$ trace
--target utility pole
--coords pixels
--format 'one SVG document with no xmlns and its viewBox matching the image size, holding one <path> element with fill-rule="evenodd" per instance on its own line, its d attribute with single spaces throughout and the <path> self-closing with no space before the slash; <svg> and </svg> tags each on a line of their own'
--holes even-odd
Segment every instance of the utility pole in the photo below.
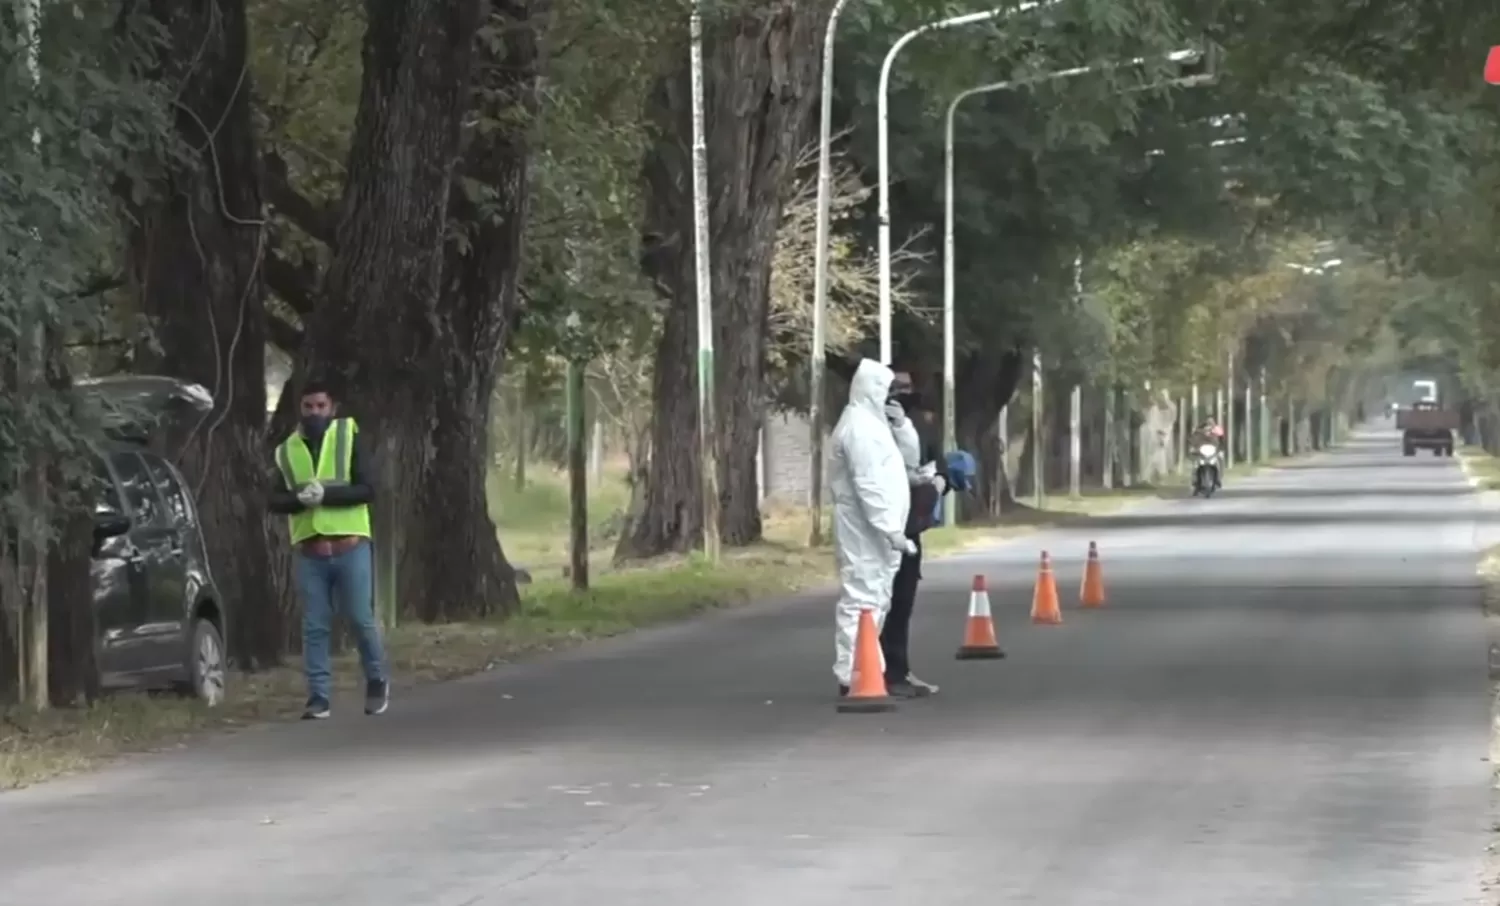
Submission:
<svg viewBox="0 0 1500 906">
<path fill-rule="evenodd" d="M 1260 442 L 1262 459 L 1268 461 L 1272 458 L 1271 447 L 1271 423 L 1267 392 L 1267 375 L 1266 368 L 1262 367 L 1260 373 L 1259 403 L 1260 417 Z"/>
<path fill-rule="evenodd" d="M 823 406 L 825 393 L 824 385 L 826 366 L 826 307 L 828 288 L 831 217 L 831 162 L 833 75 L 837 23 L 848 0 L 836 0 L 825 27 L 820 114 L 820 147 L 815 244 L 814 298 L 809 413 L 811 475 L 809 490 L 810 547 L 822 545 L 822 523 L 824 456 Z"/>
<path fill-rule="evenodd" d="M 1081 385 L 1075 385 L 1070 395 L 1070 409 L 1069 486 L 1070 496 L 1075 499 L 1081 498 Z"/>
<path fill-rule="evenodd" d="M 18 647 L 20 701 L 38 710 L 46 710 L 50 704 L 48 677 L 48 574 L 47 539 L 49 494 L 47 475 L 48 463 L 34 448 L 22 457 L 19 477 L 25 516 L 17 559 L 18 574 L 23 580 Z M 17 358 L 17 388 L 22 395 L 38 392 L 45 380 L 45 329 L 39 314 L 37 323 L 22 331 Z M 27 67 L 35 91 L 41 87 L 40 52 L 41 0 L 20 0 L 18 12 L 27 47 Z M 41 130 L 33 129 L 32 142 L 34 154 L 41 154 Z M 35 241 L 42 242 L 44 238 L 37 234 Z"/>
<path fill-rule="evenodd" d="M 1048 444 L 1042 435 L 1044 398 L 1043 363 L 1041 354 L 1038 350 L 1034 355 L 1033 363 L 1031 429 L 1033 453 L 1032 473 L 1033 489 L 1038 510 L 1043 509 L 1045 494 L 1044 486 L 1045 476 L 1045 462 Z"/>
<path fill-rule="evenodd" d="M 1237 439 L 1233 418 L 1235 399 L 1234 369 L 1235 363 L 1233 351 L 1227 356 L 1225 381 L 1223 393 L 1222 424 L 1225 431 L 1225 440 L 1223 453 L 1226 470 L 1234 466 L 1234 446 Z"/>
<path fill-rule="evenodd" d="M 1008 404 L 1001 407 L 997 420 L 998 455 L 995 482 L 995 492 L 991 495 L 993 503 L 992 516 L 1002 515 L 1004 505 L 1001 499 L 1008 488 L 1014 495 L 1014 489 L 1008 469 L 1008 458 L 1010 449 Z"/>
<path fill-rule="evenodd" d="M 714 352 L 707 166 L 704 82 L 702 0 L 694 0 L 690 19 L 693 193 L 695 229 L 695 263 L 697 308 L 699 437 L 704 553 L 708 561 L 716 563 L 719 558 L 719 500 L 717 478 L 716 419 L 714 397 Z"/>
</svg>

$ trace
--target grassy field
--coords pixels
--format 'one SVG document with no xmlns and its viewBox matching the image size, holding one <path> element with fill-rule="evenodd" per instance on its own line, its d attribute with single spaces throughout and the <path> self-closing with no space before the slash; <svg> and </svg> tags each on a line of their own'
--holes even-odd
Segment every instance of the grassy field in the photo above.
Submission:
<svg viewBox="0 0 1500 906">
<path fill-rule="evenodd" d="M 766 543 L 747 549 L 726 550 L 717 567 L 696 556 L 675 557 L 627 569 L 614 569 L 610 563 L 629 493 L 618 472 L 600 482 L 590 499 L 591 590 L 575 593 L 566 579 L 568 502 L 563 475 L 538 471 L 518 490 L 508 474 L 497 474 L 491 483 L 490 504 L 507 557 L 530 572 L 534 581 L 522 588 L 522 612 L 505 622 L 397 627 L 387 639 L 399 708 L 402 687 L 457 678 L 520 659 L 719 608 L 827 584 L 832 578 L 831 550 L 807 545 L 811 519 L 804 507 L 768 507 L 764 514 Z M 214 711 L 170 696 L 115 695 L 91 708 L 38 714 L 16 710 L 0 713 L 0 790 L 28 785 L 58 775 L 83 770 L 122 754 L 178 747 L 203 734 L 298 716 L 304 693 L 300 671 L 290 662 L 286 668 L 234 678 L 229 703 Z M 997 524 L 932 530 L 924 540 L 933 555 L 1018 536 L 1064 522 L 1113 511 L 1136 500 L 1159 495 L 1153 488 L 1090 492 L 1075 500 L 1064 494 L 1047 497 L 1045 511 L 1023 507 Z M 352 654 L 336 661 L 335 714 L 359 712 L 360 672 Z"/>
</svg>

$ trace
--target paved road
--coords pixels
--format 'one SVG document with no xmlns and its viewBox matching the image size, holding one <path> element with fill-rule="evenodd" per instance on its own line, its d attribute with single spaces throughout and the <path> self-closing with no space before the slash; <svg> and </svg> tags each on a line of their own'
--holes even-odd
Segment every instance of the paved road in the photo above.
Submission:
<svg viewBox="0 0 1500 906">
<path fill-rule="evenodd" d="M 836 716 L 831 706 L 829 610 L 822 600 L 756 607 L 443 687 L 406 692 L 386 720 L 340 715 L 327 724 L 275 726 L 0 798 L 0 905 L 144 906 L 193 902 L 227 906 L 593 906 L 819 906 L 932 904 L 1409 906 L 1476 902 L 1487 803 L 1485 654 L 1473 570 L 1476 540 L 1489 522 L 1452 461 L 1400 458 L 1389 434 L 1370 435 L 1308 464 L 1247 479 L 1211 502 L 1160 502 L 1085 533 L 1061 530 L 929 568 L 915 651 L 919 672 L 944 685 L 943 695 L 884 716 Z M 1064 627 L 1032 627 L 1023 620 L 1038 546 L 1054 551 L 1064 592 L 1075 590 L 1089 535 L 1101 542 L 1112 600 L 1103 613 L 1068 612 Z M 990 574 L 1007 662 L 953 662 L 971 572 Z"/>
</svg>

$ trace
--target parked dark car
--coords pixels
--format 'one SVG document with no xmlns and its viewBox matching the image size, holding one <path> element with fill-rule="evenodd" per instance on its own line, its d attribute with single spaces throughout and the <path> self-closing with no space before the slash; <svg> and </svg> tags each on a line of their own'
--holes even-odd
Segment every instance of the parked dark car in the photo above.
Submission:
<svg viewBox="0 0 1500 906">
<path fill-rule="evenodd" d="M 94 509 L 94 547 L 91 571 L 93 598 L 99 632 L 97 658 L 103 688 L 168 688 L 218 706 L 226 695 L 227 663 L 225 640 L 227 621 L 206 553 L 198 511 L 191 490 L 175 466 L 151 447 L 149 432 L 139 430 L 144 422 L 114 418 L 111 438 L 97 464 Z M 118 401 L 127 391 L 139 399 L 152 399 L 140 394 L 155 381 L 170 389 L 171 379 L 125 378 L 110 382 L 92 381 L 84 387 L 105 400 Z M 161 400 L 187 403 L 200 410 L 203 398 L 168 394 Z M 200 386 L 182 385 L 205 395 Z"/>
</svg>

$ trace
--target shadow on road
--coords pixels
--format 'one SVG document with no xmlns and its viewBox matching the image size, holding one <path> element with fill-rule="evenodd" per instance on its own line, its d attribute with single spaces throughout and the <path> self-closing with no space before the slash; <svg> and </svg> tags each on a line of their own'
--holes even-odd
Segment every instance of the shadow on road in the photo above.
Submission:
<svg viewBox="0 0 1500 906">
<path fill-rule="evenodd" d="M 1219 497 L 1225 499 L 1352 499 L 1372 496 L 1371 488 L 1323 488 L 1257 487 L 1241 488 L 1230 486 L 1220 493 Z M 1466 485 L 1425 485 L 1421 484 L 1399 485 L 1380 483 L 1377 494 L 1381 497 L 1422 498 L 1463 497 L 1473 494 L 1474 490 Z M 1174 499 L 1164 495 L 1163 499 Z M 1182 495 L 1181 499 L 1192 499 Z"/>
<path fill-rule="evenodd" d="M 1196 508 L 1183 512 L 1064 517 L 1056 521 L 1059 528 L 1087 528 L 1093 530 L 1128 530 L 1212 526 L 1216 529 L 1231 530 L 1236 527 L 1273 526 L 1332 526 L 1343 525 L 1367 527 L 1384 523 L 1394 525 L 1439 525 L 1457 522 L 1489 524 L 1500 522 L 1500 511 L 1457 511 L 1451 507 L 1436 506 L 1431 509 L 1361 509 L 1347 511 L 1311 510 L 1303 512 L 1238 512 L 1214 507 L 1234 499 L 1228 491 L 1222 497 L 1203 502 Z M 1248 494 L 1239 499 L 1247 499 L 1255 495 Z"/>
</svg>

